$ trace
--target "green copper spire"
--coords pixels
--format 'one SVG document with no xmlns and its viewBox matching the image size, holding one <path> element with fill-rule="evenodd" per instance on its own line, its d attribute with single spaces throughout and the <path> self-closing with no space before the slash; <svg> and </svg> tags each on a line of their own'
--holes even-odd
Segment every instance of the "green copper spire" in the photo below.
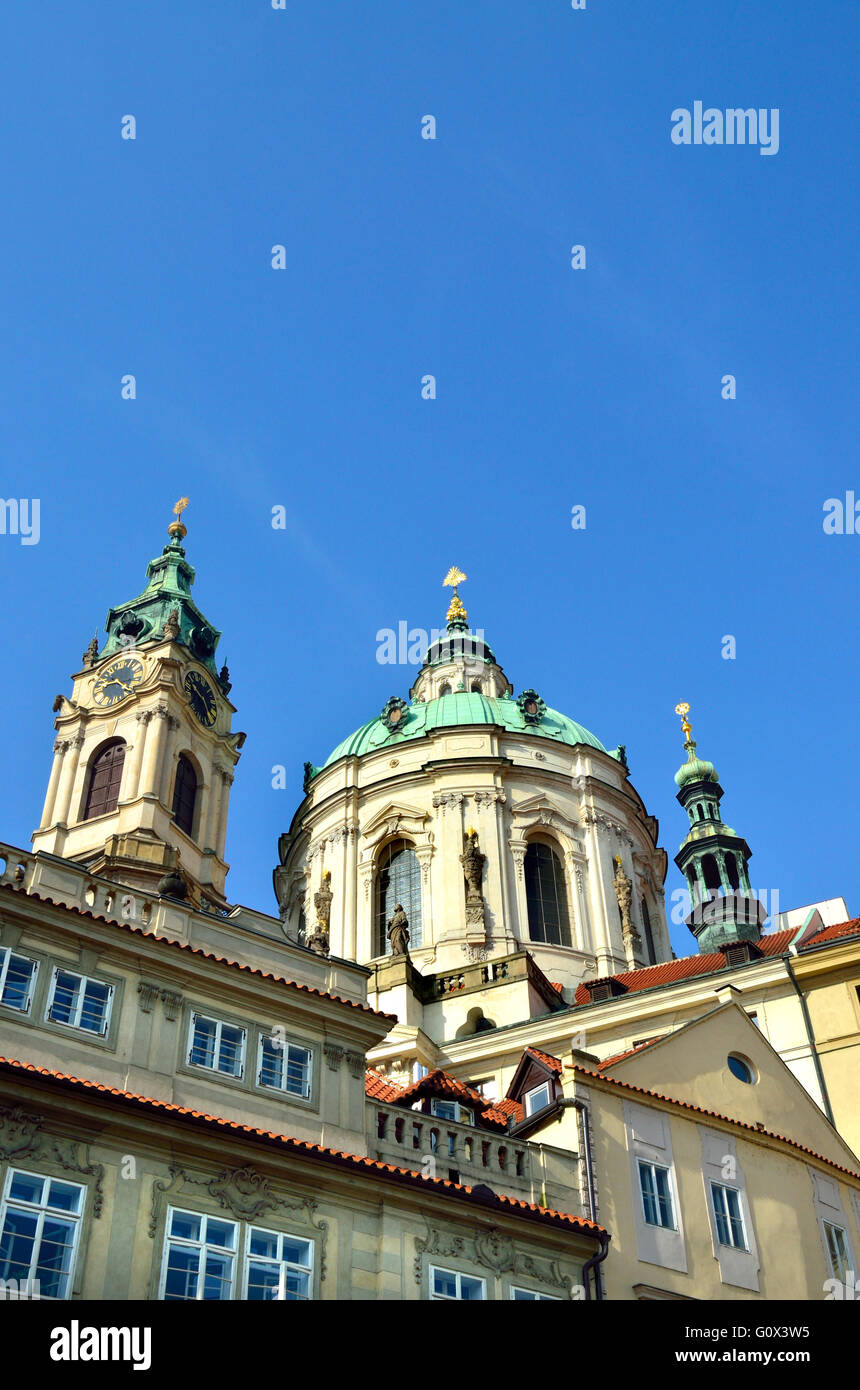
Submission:
<svg viewBox="0 0 860 1390">
<path fill-rule="evenodd" d="M 688 717 L 690 706 L 681 702 L 675 712 L 681 716 L 687 760 L 674 776 L 680 790 L 677 798 L 688 814 L 690 828 L 674 861 L 685 877 L 693 909 L 685 920 L 692 933 L 697 937 L 700 951 L 707 952 L 742 941 L 757 941 L 761 935 L 760 922 L 766 914 L 751 892 L 748 869 L 751 852 L 747 843 L 722 821 L 720 805 L 723 794 L 713 763 L 699 758 Z"/>
<path fill-rule="evenodd" d="M 174 508 L 176 518 L 168 528 L 169 542 L 158 556 L 150 561 L 146 571 L 147 585 L 137 597 L 110 610 L 105 623 L 107 639 L 98 655 L 97 660 L 134 646 L 170 640 L 184 647 L 219 680 L 223 689 L 230 689 L 226 666 L 219 677 L 215 662 L 215 653 L 221 633 L 208 622 L 191 597 L 191 589 L 195 579 L 195 568 L 187 561 L 183 541 L 188 531 L 181 519 L 182 512 L 188 504 L 188 498 L 181 498 Z"/>
</svg>

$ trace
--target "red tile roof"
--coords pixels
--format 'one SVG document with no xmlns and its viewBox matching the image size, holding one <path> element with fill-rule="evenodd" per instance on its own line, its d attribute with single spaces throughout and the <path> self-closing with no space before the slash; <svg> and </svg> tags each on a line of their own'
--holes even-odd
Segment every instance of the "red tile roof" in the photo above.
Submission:
<svg viewBox="0 0 860 1390">
<path fill-rule="evenodd" d="M 493 1103 L 492 1109 L 486 1112 L 483 1118 L 487 1119 L 492 1115 L 498 1115 L 506 1120 L 511 1115 L 516 1123 L 520 1123 L 524 1117 L 524 1109 L 523 1104 L 506 1096 L 502 1100 Z"/>
<path fill-rule="evenodd" d="M 667 1035 L 663 1034 L 636 1044 L 632 1048 L 603 1060 L 598 1065 L 598 1070 L 603 1071 L 618 1062 L 644 1050 L 660 1040 Z"/>
<path fill-rule="evenodd" d="M 400 1099 L 403 1093 L 403 1088 L 391 1082 L 380 1073 L 370 1068 L 365 1075 L 365 1090 L 368 1098 L 381 1101 L 385 1103 L 392 1103 Z"/>
<path fill-rule="evenodd" d="M 732 967 L 727 967 L 723 953 L 716 951 L 686 957 L 631 971 L 618 973 L 613 978 L 621 982 L 629 993 L 675 983 L 720 970 L 732 975 Z M 793 928 L 780 932 L 767 934 L 757 943 L 764 957 L 778 956 L 787 952 L 789 944 L 797 936 L 797 929 Z M 576 989 L 575 1002 L 579 1005 L 592 1003 L 587 987 L 581 983 Z"/>
<path fill-rule="evenodd" d="M 529 1046 L 524 1050 L 531 1054 L 557 1075 L 561 1075 L 563 1069 L 562 1062 L 558 1058 L 539 1049 L 533 1046 Z"/>
<path fill-rule="evenodd" d="M 44 897 L 34 892 L 27 892 L 24 896 L 49 905 L 60 908 L 77 916 L 104 923 L 119 930 L 132 933 L 169 948 L 186 952 L 201 958 L 239 970 L 251 975 L 277 983 L 319 998 L 346 1005 L 354 1009 L 374 1015 L 379 1018 L 396 1022 L 397 1016 L 374 1010 L 368 1005 L 343 998 L 239 962 L 169 938 L 160 936 L 125 922 L 117 922 L 98 914 Z M 18 897 L 22 896 L 21 891 L 8 885 L 0 885 L 0 891 L 15 893 Z"/>
<path fill-rule="evenodd" d="M 721 951 L 684 957 L 605 978 L 621 982 L 628 992 L 654 988 L 722 970 L 730 970 Z M 860 917 L 843 923 L 829 926 L 804 940 L 801 951 L 855 934 L 860 934 Z M 785 954 L 792 942 L 800 937 L 799 928 L 790 928 L 779 932 L 765 934 L 757 943 L 763 957 L 772 957 Z M 585 983 L 580 983 L 575 994 L 575 1003 L 579 1005 L 590 1004 L 592 1000 Z"/>
<path fill-rule="evenodd" d="M 860 917 L 843 923 L 830 925 L 807 939 L 804 943 L 804 948 L 826 943 L 842 937 L 860 933 Z"/>
<path fill-rule="evenodd" d="M 491 1207 L 592 1236 L 603 1236 L 606 1230 L 590 1220 L 492 1192 L 483 1187 L 479 1190 L 445 1179 L 427 1177 L 416 1171 L 291 1137 L 277 1132 L 260 1129 L 182 1106 L 88 1080 L 16 1059 L 0 1057 L 0 1071 L 15 1075 L 21 1072 L 41 1077 L 66 1089 L 91 1091 L 112 1097 L 137 1109 L 160 1112 L 197 1122 L 207 1127 L 230 1131 L 271 1142 L 291 1152 L 314 1154 L 322 1160 L 362 1171 L 372 1170 L 413 1186 L 426 1186 Z"/>
<path fill-rule="evenodd" d="M 848 1168 L 784 1135 L 766 1128 L 758 1123 L 751 1123 L 730 1117 L 687 1101 L 683 1101 L 597 1071 L 574 1064 L 572 1070 L 587 1078 L 662 1101 L 673 1106 L 725 1122 L 755 1134 L 759 1134 L 777 1140 L 834 1168 L 860 1181 L 860 1170 Z"/>
<path fill-rule="evenodd" d="M 402 1089 L 398 1099 L 410 1103 L 427 1094 L 447 1096 L 476 1107 L 481 1110 L 486 1109 L 490 1103 L 480 1093 L 441 1069 L 437 1068 L 429 1072 L 423 1077 Z"/>
</svg>

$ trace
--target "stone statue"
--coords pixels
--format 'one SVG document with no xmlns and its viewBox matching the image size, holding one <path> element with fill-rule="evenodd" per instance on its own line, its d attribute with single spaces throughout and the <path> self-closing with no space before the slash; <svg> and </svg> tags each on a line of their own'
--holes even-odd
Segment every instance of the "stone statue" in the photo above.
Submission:
<svg viewBox="0 0 860 1390">
<path fill-rule="evenodd" d="M 94 636 L 82 657 L 82 662 L 85 667 L 89 668 L 94 665 L 98 656 L 98 642 L 96 637 Z"/>
<path fill-rule="evenodd" d="M 391 956 L 402 956 L 409 957 L 409 933 L 408 920 L 402 904 L 398 903 L 390 920 L 387 925 L 387 935 L 391 945 Z"/>
<path fill-rule="evenodd" d="M 485 920 L 484 902 L 482 892 L 482 883 L 483 867 L 487 857 L 479 850 L 477 832 L 471 828 L 464 837 L 465 844 L 464 851 L 460 858 L 466 882 L 466 917 L 467 925 L 484 925 Z"/>
<path fill-rule="evenodd" d="M 180 629 L 179 618 L 179 610 L 175 608 L 170 611 L 169 616 L 164 625 L 163 630 L 163 635 L 165 639 L 174 640 L 178 637 Z"/>
<path fill-rule="evenodd" d="M 638 935 L 631 916 L 632 894 L 632 884 L 630 879 L 623 870 L 621 856 L 615 856 L 614 882 L 615 892 L 621 915 L 623 936 L 638 941 Z"/>
<path fill-rule="evenodd" d="M 330 884 L 331 878 L 331 872 L 327 870 L 323 872 L 322 887 L 314 893 L 314 903 L 316 911 L 316 923 L 312 931 L 307 934 L 306 941 L 307 946 L 318 954 L 328 954 L 329 948 L 331 906 L 333 894 Z"/>
</svg>

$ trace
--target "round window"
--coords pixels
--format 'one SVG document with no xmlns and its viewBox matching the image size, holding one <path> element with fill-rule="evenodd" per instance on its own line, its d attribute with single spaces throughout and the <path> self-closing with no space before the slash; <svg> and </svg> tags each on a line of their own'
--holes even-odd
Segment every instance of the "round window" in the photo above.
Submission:
<svg viewBox="0 0 860 1390">
<path fill-rule="evenodd" d="M 730 1054 L 727 1060 L 729 1069 L 735 1078 L 746 1084 L 753 1084 L 755 1080 L 755 1076 L 751 1065 L 738 1055 Z"/>
</svg>

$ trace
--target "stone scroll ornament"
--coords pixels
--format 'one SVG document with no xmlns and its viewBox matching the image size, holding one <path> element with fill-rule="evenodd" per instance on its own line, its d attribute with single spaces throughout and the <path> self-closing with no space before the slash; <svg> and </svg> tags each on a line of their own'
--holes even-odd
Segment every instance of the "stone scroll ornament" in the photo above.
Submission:
<svg viewBox="0 0 860 1390">
<path fill-rule="evenodd" d="M 391 945 L 391 955 L 409 957 L 409 935 L 408 919 L 402 905 L 398 903 L 390 920 L 387 925 L 387 935 Z"/>
<path fill-rule="evenodd" d="M 464 853 L 459 857 L 463 868 L 466 884 L 466 920 L 469 925 L 484 925 L 485 915 L 482 886 L 483 867 L 487 856 L 481 852 L 478 845 L 477 831 L 470 827 L 464 838 Z"/>
<path fill-rule="evenodd" d="M 322 887 L 314 893 L 314 903 L 316 911 L 316 922 L 313 929 L 306 937 L 306 945 L 317 954 L 325 955 L 329 952 L 331 907 L 333 896 L 331 885 L 331 873 L 327 869 L 323 874 Z"/>
</svg>

